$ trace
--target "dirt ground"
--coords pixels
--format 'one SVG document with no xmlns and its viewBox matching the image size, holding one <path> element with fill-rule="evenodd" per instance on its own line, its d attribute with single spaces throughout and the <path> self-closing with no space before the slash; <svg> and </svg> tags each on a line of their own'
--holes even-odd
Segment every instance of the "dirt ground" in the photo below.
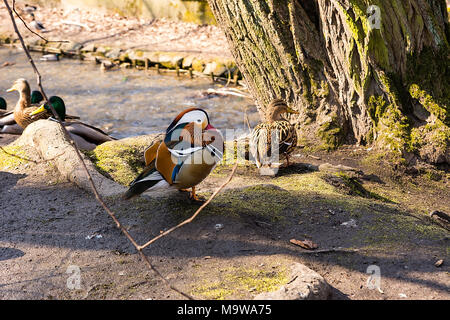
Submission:
<svg viewBox="0 0 450 320">
<path fill-rule="evenodd" d="M 353 147 L 344 147 L 333 153 L 309 153 L 300 148 L 293 158 L 294 164 L 274 177 L 262 177 L 252 166 L 241 166 L 230 184 L 200 215 L 194 222 L 158 241 L 143 251 L 171 283 L 199 299 L 250 299 L 260 292 L 274 289 L 287 282 L 287 271 L 292 262 L 301 262 L 321 274 L 333 288 L 331 299 L 449 299 L 449 233 L 426 216 L 431 210 L 450 211 L 448 184 L 449 174 L 441 170 L 433 170 L 433 174 L 396 174 L 362 161 L 367 151 Z M 92 195 L 61 179 L 55 172 L 51 163 L 13 162 L 1 165 L 0 262 L 0 299 L 182 299 L 180 295 L 170 289 L 144 265 L 131 244 L 120 232 Z M 141 243 L 192 215 L 200 204 L 188 202 L 184 193 L 175 192 L 162 198 L 142 197 L 127 202 L 115 197 L 106 199 L 129 232 Z M 365 172 L 359 180 L 371 196 L 363 197 L 327 182 L 323 173 L 313 170 L 322 163 L 350 165 Z M 224 166 L 219 168 L 200 185 L 200 194 L 206 197 L 227 178 L 230 168 Z M 356 250 L 352 252 L 313 253 L 289 243 L 292 238 L 300 240 L 310 239 L 319 245 L 319 250 L 340 247 Z M 380 267 L 382 293 L 367 287 L 367 269 L 371 264 Z M 81 278 L 79 290 L 70 285 L 74 266 L 79 269 Z M 5 145 L 15 138 L 2 135 L 0 145 Z M 341 225 L 352 219 L 356 222 L 356 227 Z M 440 258 L 445 261 L 439 268 L 434 265 Z"/>
<path fill-rule="evenodd" d="M 47 8 L 39 7 L 35 14 L 36 20 L 41 22 L 48 31 L 40 34 L 48 40 L 68 40 L 86 45 L 91 43 L 111 47 L 117 47 L 123 49 L 144 49 L 152 51 L 188 52 L 203 56 L 210 56 L 231 57 L 225 36 L 218 26 L 206 25 L 199 25 L 192 23 L 176 22 L 165 19 L 146 20 L 133 17 L 122 17 L 117 14 L 112 14 L 89 11 L 80 9 L 64 10 L 57 8 Z M 24 27 L 21 22 L 17 21 L 19 29 L 25 39 L 34 40 L 39 39 Z M 5 35 L 14 33 L 11 23 L 1 23 L 0 28 L 0 34 Z M 5 22 L 10 20 L 5 5 L 0 3 L 0 19 Z M 18 12 L 24 6 L 25 1 L 19 1 L 17 6 Z M 23 14 L 24 21 L 31 22 L 31 17 L 27 14 Z"/>
</svg>

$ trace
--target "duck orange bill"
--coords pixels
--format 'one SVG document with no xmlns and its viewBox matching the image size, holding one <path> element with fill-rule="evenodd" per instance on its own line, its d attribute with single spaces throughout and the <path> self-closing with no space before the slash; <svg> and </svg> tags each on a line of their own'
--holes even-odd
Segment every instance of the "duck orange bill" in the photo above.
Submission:
<svg viewBox="0 0 450 320">
<path fill-rule="evenodd" d="M 39 108 L 30 113 L 31 116 L 35 115 L 42 112 L 46 111 L 45 106 L 43 103 Z"/>
<path fill-rule="evenodd" d="M 11 92 L 17 90 L 13 87 L 12 87 L 8 89 L 7 88 L 6 92 Z"/>
</svg>

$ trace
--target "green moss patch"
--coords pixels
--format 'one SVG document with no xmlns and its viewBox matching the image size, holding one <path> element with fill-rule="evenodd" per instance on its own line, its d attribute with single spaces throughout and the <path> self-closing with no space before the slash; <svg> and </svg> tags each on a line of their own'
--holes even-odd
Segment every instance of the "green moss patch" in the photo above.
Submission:
<svg viewBox="0 0 450 320">
<path fill-rule="evenodd" d="M 1 148 L 0 151 L 0 168 L 1 170 L 5 170 L 10 168 L 14 168 L 29 162 L 27 159 L 27 155 L 23 148 L 19 146 L 6 146 Z"/>
<path fill-rule="evenodd" d="M 283 285 L 287 283 L 289 279 L 285 268 L 281 268 L 280 270 L 269 270 L 262 268 L 255 268 L 231 267 L 220 270 L 220 280 L 213 282 L 203 281 L 192 290 L 191 294 L 207 299 L 222 300 L 232 297 L 235 299 L 239 299 L 247 297 L 249 293 L 258 294 L 264 292 L 276 291 Z"/>
<path fill-rule="evenodd" d="M 146 148 L 152 143 L 155 136 L 141 136 L 136 138 L 131 138 L 107 142 L 100 145 L 95 149 L 86 153 L 88 157 L 92 160 L 97 169 L 102 173 L 119 183 L 126 186 L 135 179 L 142 170 L 145 164 L 143 155 Z"/>
</svg>

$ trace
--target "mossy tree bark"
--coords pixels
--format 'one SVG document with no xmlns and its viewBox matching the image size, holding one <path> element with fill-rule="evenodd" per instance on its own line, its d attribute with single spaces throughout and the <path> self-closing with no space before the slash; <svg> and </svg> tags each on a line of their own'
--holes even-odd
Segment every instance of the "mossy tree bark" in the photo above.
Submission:
<svg viewBox="0 0 450 320">
<path fill-rule="evenodd" d="M 450 33 L 445 0 L 222 0 L 208 0 L 217 21 L 228 38 L 231 50 L 241 71 L 258 103 L 259 112 L 264 114 L 264 108 L 272 98 L 280 97 L 285 99 L 300 111 L 300 116 L 295 120 L 300 134 L 304 139 L 327 149 L 334 148 L 342 143 L 373 144 L 378 148 L 408 161 L 419 158 L 432 163 L 450 163 L 449 144 L 450 133 L 449 124 L 449 78 L 449 45 Z"/>
</svg>

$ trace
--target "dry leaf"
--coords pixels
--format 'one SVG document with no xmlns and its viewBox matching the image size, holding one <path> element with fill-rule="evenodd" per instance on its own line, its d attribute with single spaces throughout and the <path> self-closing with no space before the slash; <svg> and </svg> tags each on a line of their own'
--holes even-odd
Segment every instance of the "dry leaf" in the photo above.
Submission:
<svg viewBox="0 0 450 320">
<path fill-rule="evenodd" d="M 445 260 L 442 259 L 438 260 L 435 264 L 436 267 L 440 267 L 444 262 L 444 261 Z"/>
<path fill-rule="evenodd" d="M 291 239 L 290 242 L 291 243 L 295 245 L 297 245 L 305 249 L 309 250 L 313 250 L 318 248 L 318 245 L 312 241 L 310 240 L 305 240 L 301 241 L 296 239 Z"/>
</svg>

